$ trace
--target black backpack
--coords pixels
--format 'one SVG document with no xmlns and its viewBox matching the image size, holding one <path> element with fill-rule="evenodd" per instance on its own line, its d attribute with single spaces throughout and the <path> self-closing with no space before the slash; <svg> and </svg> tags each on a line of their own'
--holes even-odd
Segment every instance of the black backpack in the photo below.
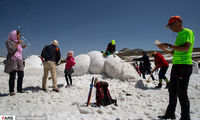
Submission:
<svg viewBox="0 0 200 120">
<path fill-rule="evenodd" d="M 45 59 L 45 61 L 49 60 L 52 56 L 53 50 L 53 46 L 52 45 L 48 45 L 44 47 L 41 54 L 41 57 Z"/>
</svg>

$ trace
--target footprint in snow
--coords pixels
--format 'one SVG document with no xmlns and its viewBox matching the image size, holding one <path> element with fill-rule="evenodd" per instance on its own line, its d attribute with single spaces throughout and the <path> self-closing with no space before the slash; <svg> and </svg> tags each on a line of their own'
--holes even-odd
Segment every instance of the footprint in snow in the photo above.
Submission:
<svg viewBox="0 0 200 120">
<path fill-rule="evenodd" d="M 103 111 L 100 109 L 99 109 L 95 111 L 98 112 L 96 113 L 103 114 Z"/>
</svg>

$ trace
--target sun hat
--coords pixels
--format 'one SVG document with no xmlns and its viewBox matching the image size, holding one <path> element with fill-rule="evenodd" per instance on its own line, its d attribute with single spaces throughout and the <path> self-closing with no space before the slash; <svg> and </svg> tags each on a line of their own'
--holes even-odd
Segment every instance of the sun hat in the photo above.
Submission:
<svg viewBox="0 0 200 120">
<path fill-rule="evenodd" d="M 57 46 L 58 46 L 58 41 L 56 40 L 54 40 L 50 43 Z"/>
</svg>

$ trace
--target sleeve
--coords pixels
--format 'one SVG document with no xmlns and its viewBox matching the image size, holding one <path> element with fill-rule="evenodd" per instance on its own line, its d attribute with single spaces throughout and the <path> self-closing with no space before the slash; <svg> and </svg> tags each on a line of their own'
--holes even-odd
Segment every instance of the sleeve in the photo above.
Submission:
<svg viewBox="0 0 200 120">
<path fill-rule="evenodd" d="M 71 59 L 67 61 L 67 64 L 70 66 L 74 66 L 75 64 L 75 62 L 73 58 L 71 58 Z"/>
<path fill-rule="evenodd" d="M 48 46 L 46 46 L 42 49 L 41 56 L 43 58 L 46 56 L 44 55 L 47 47 Z"/>
<path fill-rule="evenodd" d="M 138 61 L 144 61 L 144 55 L 143 57 L 136 59 Z"/>
<path fill-rule="evenodd" d="M 13 47 L 15 46 L 15 44 L 9 41 L 6 41 L 6 45 L 8 53 L 13 54 L 17 51 L 17 48 Z"/>
<path fill-rule="evenodd" d="M 194 39 L 192 39 L 194 35 L 195 34 L 191 31 L 192 32 L 188 32 L 185 37 L 186 38 L 186 42 L 188 42 L 192 44 L 192 40 Z"/>
<path fill-rule="evenodd" d="M 163 62 L 162 60 L 162 56 L 160 54 L 156 54 L 155 60 L 155 64 L 157 69 L 160 68 Z"/>
<path fill-rule="evenodd" d="M 107 46 L 106 52 L 110 50 L 110 42 Z"/>
</svg>

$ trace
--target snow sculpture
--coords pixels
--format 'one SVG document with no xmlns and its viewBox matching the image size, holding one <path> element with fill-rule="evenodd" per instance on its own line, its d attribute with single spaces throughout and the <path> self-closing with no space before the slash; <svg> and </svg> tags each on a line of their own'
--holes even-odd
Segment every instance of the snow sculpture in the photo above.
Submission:
<svg viewBox="0 0 200 120">
<path fill-rule="evenodd" d="M 42 62 L 40 58 L 38 58 L 40 57 L 36 55 L 32 55 L 26 59 L 25 62 L 25 68 L 43 68 Z"/>
<path fill-rule="evenodd" d="M 73 68 L 74 69 L 74 73 L 71 75 L 83 75 L 88 72 L 90 64 L 90 57 L 89 56 L 85 54 L 82 54 L 77 56 L 76 55 L 75 60 L 76 64 L 75 65 Z"/>
<path fill-rule="evenodd" d="M 95 74 L 99 74 L 103 73 L 104 69 L 104 63 L 105 59 L 102 54 L 101 52 L 97 51 L 92 51 L 90 52 L 86 55 L 90 56 L 90 65 L 89 70 L 90 72 Z"/>
<path fill-rule="evenodd" d="M 35 55 L 32 55 L 26 59 L 25 60 L 25 66 L 24 71 L 26 75 L 43 75 L 43 65 L 41 60 L 39 56 Z"/>
<path fill-rule="evenodd" d="M 135 69 L 128 63 L 126 63 L 117 56 L 115 55 L 111 55 L 106 58 L 104 66 L 105 72 L 107 75 L 114 78 L 118 78 L 124 80 L 128 80 L 137 81 L 139 77 L 139 76 Z"/>
</svg>

